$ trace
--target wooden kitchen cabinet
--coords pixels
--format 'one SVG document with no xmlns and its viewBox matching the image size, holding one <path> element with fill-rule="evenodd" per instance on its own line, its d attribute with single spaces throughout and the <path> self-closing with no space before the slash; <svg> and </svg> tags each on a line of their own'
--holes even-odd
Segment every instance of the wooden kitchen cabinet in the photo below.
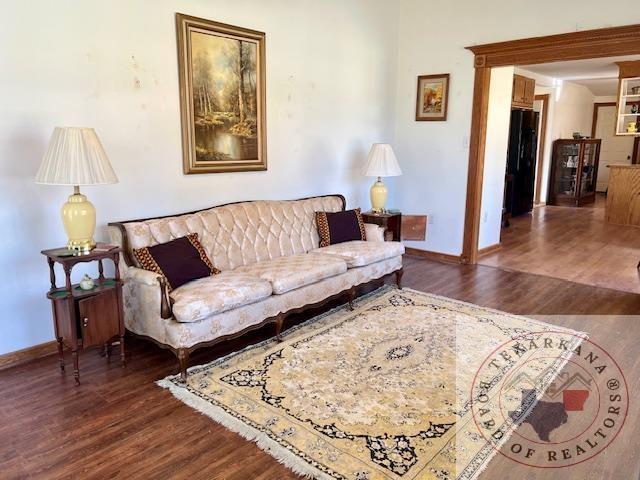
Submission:
<svg viewBox="0 0 640 480">
<path fill-rule="evenodd" d="M 525 109 L 533 109 L 533 104 L 535 97 L 535 80 L 521 75 L 515 74 L 513 78 L 512 108 Z"/>
</svg>

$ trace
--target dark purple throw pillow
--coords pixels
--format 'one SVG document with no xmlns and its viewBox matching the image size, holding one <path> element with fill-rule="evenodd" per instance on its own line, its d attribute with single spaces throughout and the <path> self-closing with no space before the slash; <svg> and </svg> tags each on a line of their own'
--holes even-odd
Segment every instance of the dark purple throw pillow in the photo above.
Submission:
<svg viewBox="0 0 640 480">
<path fill-rule="evenodd" d="M 198 239 L 198 234 L 194 233 L 165 243 L 133 250 L 134 255 L 143 269 L 155 272 L 166 278 L 169 292 L 193 280 L 220 273 L 211 263 Z"/>
<path fill-rule="evenodd" d="M 356 240 L 366 240 L 365 227 L 360 208 L 338 212 L 316 212 L 316 220 L 320 242 L 320 247 L 325 247 L 334 244 Z"/>
</svg>

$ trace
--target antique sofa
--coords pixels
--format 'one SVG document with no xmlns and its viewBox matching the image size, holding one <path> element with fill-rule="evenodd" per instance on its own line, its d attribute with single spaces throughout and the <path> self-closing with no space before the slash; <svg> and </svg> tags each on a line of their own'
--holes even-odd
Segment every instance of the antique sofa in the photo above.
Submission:
<svg viewBox="0 0 640 480">
<path fill-rule="evenodd" d="M 319 306 L 341 296 L 348 298 L 350 305 L 356 294 L 356 287 L 395 273 L 397 285 L 401 288 L 403 245 L 399 242 L 384 242 L 384 229 L 376 225 L 365 223 L 366 241 L 352 241 L 320 248 L 315 218 L 315 211 L 340 211 L 345 209 L 345 198 L 339 194 L 287 201 L 254 201 L 229 204 L 180 215 L 109 223 L 111 241 L 123 247 L 124 253 L 120 266 L 125 282 L 123 290 L 125 323 L 128 330 L 173 351 L 177 357 L 182 378 L 186 379 L 189 356 L 194 350 L 236 337 L 269 323 L 274 323 L 278 341 L 286 315 Z M 191 233 L 197 233 L 201 243 L 211 261 L 222 273 L 190 282 L 169 293 L 164 278 L 150 271 L 141 269 L 132 253 L 133 249 L 164 243 Z"/>
</svg>

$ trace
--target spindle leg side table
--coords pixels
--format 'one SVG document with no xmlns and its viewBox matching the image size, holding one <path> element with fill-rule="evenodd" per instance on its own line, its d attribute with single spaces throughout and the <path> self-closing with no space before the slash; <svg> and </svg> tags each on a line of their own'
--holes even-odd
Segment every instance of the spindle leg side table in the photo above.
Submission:
<svg viewBox="0 0 640 480">
<path fill-rule="evenodd" d="M 51 288 L 46 296 L 51 300 L 55 334 L 57 340 L 61 372 L 65 371 L 64 352 L 64 345 L 72 351 L 75 382 L 80 385 L 78 351 L 98 346 L 103 348 L 109 360 L 112 342 L 119 341 L 121 365 L 125 366 L 125 350 L 124 337 L 125 333 L 122 296 L 122 284 L 118 265 L 121 249 L 117 248 L 107 251 L 93 251 L 86 254 L 73 254 L 64 248 L 41 251 L 46 257 L 49 265 Z M 98 277 L 92 290 L 82 290 L 78 284 L 71 284 L 71 271 L 76 264 L 98 261 Z M 54 264 L 60 263 L 65 273 L 65 287 L 57 288 Z M 114 278 L 104 278 L 103 260 L 111 260 L 116 268 Z"/>
</svg>

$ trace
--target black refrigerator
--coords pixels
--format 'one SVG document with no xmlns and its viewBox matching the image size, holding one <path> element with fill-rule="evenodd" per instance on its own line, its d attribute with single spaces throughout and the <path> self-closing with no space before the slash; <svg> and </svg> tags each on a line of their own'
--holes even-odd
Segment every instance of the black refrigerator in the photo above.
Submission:
<svg viewBox="0 0 640 480">
<path fill-rule="evenodd" d="M 506 169 L 505 196 L 505 212 L 513 217 L 530 212 L 533 207 L 534 198 L 538 133 L 538 123 L 539 113 L 528 110 L 512 110 Z"/>
</svg>

